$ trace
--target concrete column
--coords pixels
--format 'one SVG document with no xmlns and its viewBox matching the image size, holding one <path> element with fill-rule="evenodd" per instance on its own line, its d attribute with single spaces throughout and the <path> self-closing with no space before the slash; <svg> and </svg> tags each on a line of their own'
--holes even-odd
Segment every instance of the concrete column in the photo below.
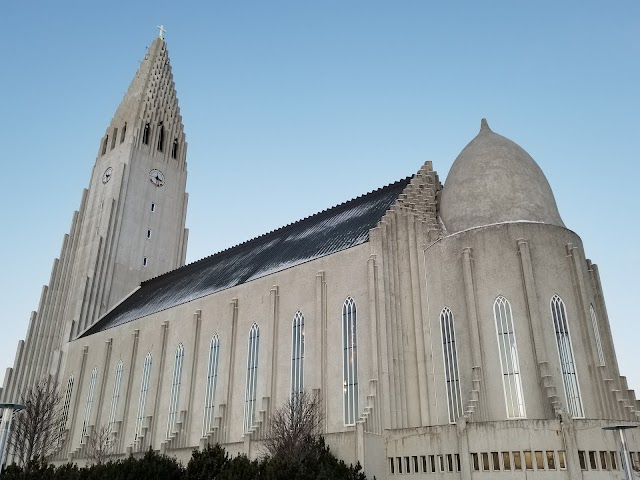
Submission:
<svg viewBox="0 0 640 480">
<path fill-rule="evenodd" d="M 227 382 L 226 388 L 227 388 L 225 415 L 223 420 L 224 424 L 222 438 L 224 443 L 230 443 L 229 428 L 229 417 L 231 416 L 232 400 L 233 387 L 235 378 L 235 359 L 237 346 L 238 326 L 238 299 L 234 298 L 230 303 L 231 338 L 229 339 L 230 349 L 229 347 Z M 242 410 L 243 405 L 240 405 L 240 409 Z"/>
<path fill-rule="evenodd" d="M 190 433 L 192 420 L 194 419 L 195 413 L 193 410 L 193 399 L 195 394 L 200 343 L 201 321 L 202 314 L 201 310 L 196 310 L 193 316 L 192 323 L 193 339 L 192 343 L 193 347 L 189 376 L 189 383 L 187 391 L 186 409 L 187 413 L 184 427 L 182 431 L 180 444 L 183 446 L 189 445 L 188 441 Z"/>
<path fill-rule="evenodd" d="M 109 371 L 110 360 L 112 352 L 113 339 L 109 338 L 105 343 L 105 350 L 102 363 L 102 378 L 94 398 L 98 397 L 98 402 L 96 410 L 96 419 L 94 423 L 95 429 L 99 429 L 101 425 L 102 411 L 103 404 L 106 394 L 105 390 Z"/>
<path fill-rule="evenodd" d="M 417 366 L 417 382 L 419 398 L 420 418 L 420 425 L 424 426 L 429 425 L 429 409 L 425 349 L 424 340 L 423 317 L 421 298 L 420 278 L 419 273 L 421 260 L 418 255 L 417 218 L 412 215 L 407 215 L 409 238 L 409 261 L 411 277 L 411 291 L 413 306 L 413 333 L 415 341 L 415 346 Z"/>
<path fill-rule="evenodd" d="M 485 391 L 487 387 L 485 379 L 485 370 L 483 360 L 478 316 L 477 311 L 477 304 L 473 274 L 471 248 L 465 248 L 462 253 L 462 262 L 466 304 L 467 308 L 468 322 L 471 349 L 474 364 L 473 367 L 480 367 L 480 380 L 481 378 L 479 414 L 480 419 L 488 420 L 488 416 Z"/>
<path fill-rule="evenodd" d="M 122 452 L 123 442 L 128 424 L 128 418 L 131 399 L 132 388 L 139 341 L 139 330 L 135 329 L 132 335 L 132 344 L 130 350 L 131 353 L 128 364 L 128 373 L 124 396 L 124 409 L 121 424 L 118 433 L 118 439 L 113 453 L 118 453 Z"/>
<path fill-rule="evenodd" d="M 88 346 L 84 346 L 82 353 L 81 361 L 78 378 L 77 388 L 73 397 L 72 407 L 69 413 L 72 419 L 70 427 L 68 440 L 65 445 L 68 453 L 70 451 L 73 444 L 73 438 L 74 438 L 76 422 L 79 416 L 78 405 L 83 385 L 89 348 Z"/>
<path fill-rule="evenodd" d="M 156 430 L 158 422 L 158 415 L 159 401 L 162 391 L 165 366 L 167 340 L 169 325 L 169 321 L 165 321 L 161 326 L 161 342 L 160 363 L 157 376 L 158 379 L 156 383 L 157 387 L 156 387 L 151 424 L 149 428 L 150 434 L 149 436 L 145 438 L 145 443 L 152 446 L 155 439 Z M 162 442 L 158 439 L 157 446 Z"/>
<path fill-rule="evenodd" d="M 319 349 L 318 354 L 314 357 L 319 363 L 320 367 L 316 374 L 319 378 L 310 386 L 319 385 L 322 402 L 323 416 L 323 432 L 327 433 L 328 409 L 327 405 L 328 401 L 327 370 L 327 349 L 328 345 L 327 332 L 326 291 L 326 285 L 324 271 L 319 271 L 316 277 L 316 294 L 314 327 L 313 331 L 316 338 L 320 339 Z"/>
<path fill-rule="evenodd" d="M 269 410 L 267 413 L 268 418 L 273 412 L 275 405 L 277 392 L 278 370 L 278 365 L 277 361 L 278 353 L 278 342 L 279 338 L 278 334 L 279 314 L 279 287 L 275 284 L 270 291 L 270 323 L 271 343 L 270 347 L 267 351 L 267 359 L 270 364 L 270 368 L 267 372 L 267 379 L 266 386 L 269 393 Z"/>
<path fill-rule="evenodd" d="M 591 417 L 602 418 L 605 413 L 603 398 L 603 385 L 598 381 L 594 367 L 597 358 L 593 328 L 591 324 L 588 294 L 585 285 L 585 276 L 582 267 L 582 261 L 578 247 L 575 247 L 569 243 L 567 249 L 571 267 L 575 298 L 577 307 L 578 307 L 573 324 L 578 326 L 578 329 L 587 360 L 587 365 L 582 366 L 586 368 L 592 388 L 589 390 L 595 393 L 592 403 L 598 412 L 584 412 L 585 417 Z M 571 322 L 571 314 L 567 312 L 569 322 Z M 583 407 L 584 409 L 584 395 L 582 395 Z M 581 388 L 581 393 L 588 391 Z M 577 366 L 580 367 L 579 361 Z"/>
<path fill-rule="evenodd" d="M 542 404 L 549 418 L 554 418 L 554 413 L 551 408 L 542 377 L 541 362 L 548 362 L 546 339 L 545 335 L 538 303 L 537 292 L 528 242 L 522 238 L 517 241 L 522 274 L 523 288 L 527 310 L 529 330 L 528 331 L 531 343 L 533 346 L 534 358 L 539 386 L 539 390 Z"/>
</svg>

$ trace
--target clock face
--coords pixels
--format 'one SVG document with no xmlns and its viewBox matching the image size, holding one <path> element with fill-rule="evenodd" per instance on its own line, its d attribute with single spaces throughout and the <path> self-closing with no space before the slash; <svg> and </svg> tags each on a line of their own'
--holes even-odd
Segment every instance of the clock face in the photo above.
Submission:
<svg viewBox="0 0 640 480">
<path fill-rule="evenodd" d="M 159 187 L 163 186 L 165 182 L 165 178 L 163 173 L 160 170 L 154 169 L 149 172 L 149 178 L 151 182 L 154 186 Z"/>
<path fill-rule="evenodd" d="M 103 184 L 106 184 L 111 178 L 113 174 L 113 172 L 112 167 L 110 167 L 106 169 L 103 175 L 102 180 Z"/>
</svg>

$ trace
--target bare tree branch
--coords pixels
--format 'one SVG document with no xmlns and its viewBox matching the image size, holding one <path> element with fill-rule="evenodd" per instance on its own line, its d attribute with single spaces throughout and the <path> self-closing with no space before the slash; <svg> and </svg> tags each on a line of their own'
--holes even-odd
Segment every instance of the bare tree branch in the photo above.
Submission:
<svg viewBox="0 0 640 480">
<path fill-rule="evenodd" d="M 112 453 L 114 442 L 113 434 L 108 426 L 102 426 L 98 428 L 94 428 L 89 436 L 87 444 L 87 458 L 95 464 L 101 464 L 105 462 Z"/>
<path fill-rule="evenodd" d="M 23 411 L 17 412 L 14 416 L 9 443 L 9 448 L 18 464 L 23 464 L 32 459 L 40 458 L 46 459 L 53 455 L 61 446 L 63 438 L 63 417 L 60 405 L 61 398 L 58 392 L 57 385 L 50 381 L 45 379 L 25 390 L 20 396 L 19 402 L 27 407 Z"/>
<path fill-rule="evenodd" d="M 269 430 L 263 446 L 266 454 L 274 458 L 278 457 L 294 462 L 299 462 L 305 459 L 316 450 L 309 447 L 320 435 L 323 422 L 322 404 L 319 395 L 304 391 L 293 395 L 285 404 L 274 412 L 270 419 Z"/>
</svg>

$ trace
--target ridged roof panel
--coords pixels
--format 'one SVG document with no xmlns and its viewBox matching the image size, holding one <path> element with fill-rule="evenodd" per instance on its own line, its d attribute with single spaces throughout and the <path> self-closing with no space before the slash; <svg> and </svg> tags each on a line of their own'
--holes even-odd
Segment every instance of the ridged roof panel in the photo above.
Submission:
<svg viewBox="0 0 640 480">
<path fill-rule="evenodd" d="M 408 184 L 411 176 L 387 186 L 228 249 L 145 282 L 134 292 L 79 337 L 85 337 L 179 305 L 265 276 L 367 242 L 369 238 L 369 230 L 374 227 Z"/>
</svg>

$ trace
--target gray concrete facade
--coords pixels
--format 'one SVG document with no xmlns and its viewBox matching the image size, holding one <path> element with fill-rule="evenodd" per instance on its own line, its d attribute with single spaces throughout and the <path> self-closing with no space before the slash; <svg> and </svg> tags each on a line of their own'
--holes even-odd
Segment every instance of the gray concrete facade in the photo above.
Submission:
<svg viewBox="0 0 640 480">
<path fill-rule="evenodd" d="M 371 478 L 415 477 L 452 479 L 515 478 L 624 479 L 614 433 L 601 430 L 612 424 L 640 425 L 640 404 L 619 370 L 597 266 L 587 259 L 580 237 L 564 226 L 547 180 L 535 161 L 517 144 L 492 132 L 484 120 L 479 134 L 458 157 L 444 187 L 429 161 L 422 166 L 375 226 L 364 243 L 287 268 L 82 337 L 77 336 L 104 315 L 142 281 L 183 264 L 186 243 L 185 212 L 186 146 L 163 39 L 154 42 L 106 134 L 111 136 L 127 120 L 128 137 L 110 151 L 111 140 L 105 135 L 89 189 L 84 196 L 80 217 L 92 219 L 82 231 L 104 231 L 105 240 L 89 240 L 88 233 L 78 235 L 80 246 L 70 250 L 84 259 L 68 273 L 68 285 L 89 285 L 85 300 L 59 317 L 70 324 L 58 347 L 65 355 L 58 381 L 69 406 L 65 442 L 55 461 L 87 461 L 87 440 L 95 429 L 105 426 L 112 428 L 116 456 L 141 455 L 149 446 L 186 461 L 193 449 L 219 442 L 233 454 L 260 455 L 271 413 L 290 398 L 294 319 L 299 311 L 304 317 L 304 388 L 321 396 L 326 420 L 322 432 L 338 456 L 349 462 L 360 461 Z M 259 330 L 255 393 L 255 419 L 246 430 L 250 336 L 255 325 Z M 167 137 L 181 146 L 176 159 L 169 150 L 157 153 L 160 112 Z M 344 335 L 346 301 L 357 305 L 357 334 Z M 213 339 L 217 339 L 216 393 L 207 398 Z M 347 422 L 345 394 L 357 390 L 357 421 Z M 628 431 L 627 438 L 633 461 L 640 464 L 640 433 Z M 29 348 L 20 346 L 15 373 L 32 364 Z M 31 331 L 50 327 L 37 313 L 24 345 L 40 336 Z M 165 184 L 159 188 L 148 175 L 154 168 L 164 172 Z M 351 391 L 345 373 L 355 362 L 358 381 Z M 10 370 L 4 392 L 15 393 L 26 380 L 14 384 Z M 105 265 L 96 280 L 85 271 L 94 264 Z M 103 184 L 103 173 L 111 166 L 113 178 Z M 144 140 L 148 123 L 149 146 Z M 180 356 L 181 374 L 175 375 Z M 146 211 L 152 202 L 158 211 Z"/>
</svg>

